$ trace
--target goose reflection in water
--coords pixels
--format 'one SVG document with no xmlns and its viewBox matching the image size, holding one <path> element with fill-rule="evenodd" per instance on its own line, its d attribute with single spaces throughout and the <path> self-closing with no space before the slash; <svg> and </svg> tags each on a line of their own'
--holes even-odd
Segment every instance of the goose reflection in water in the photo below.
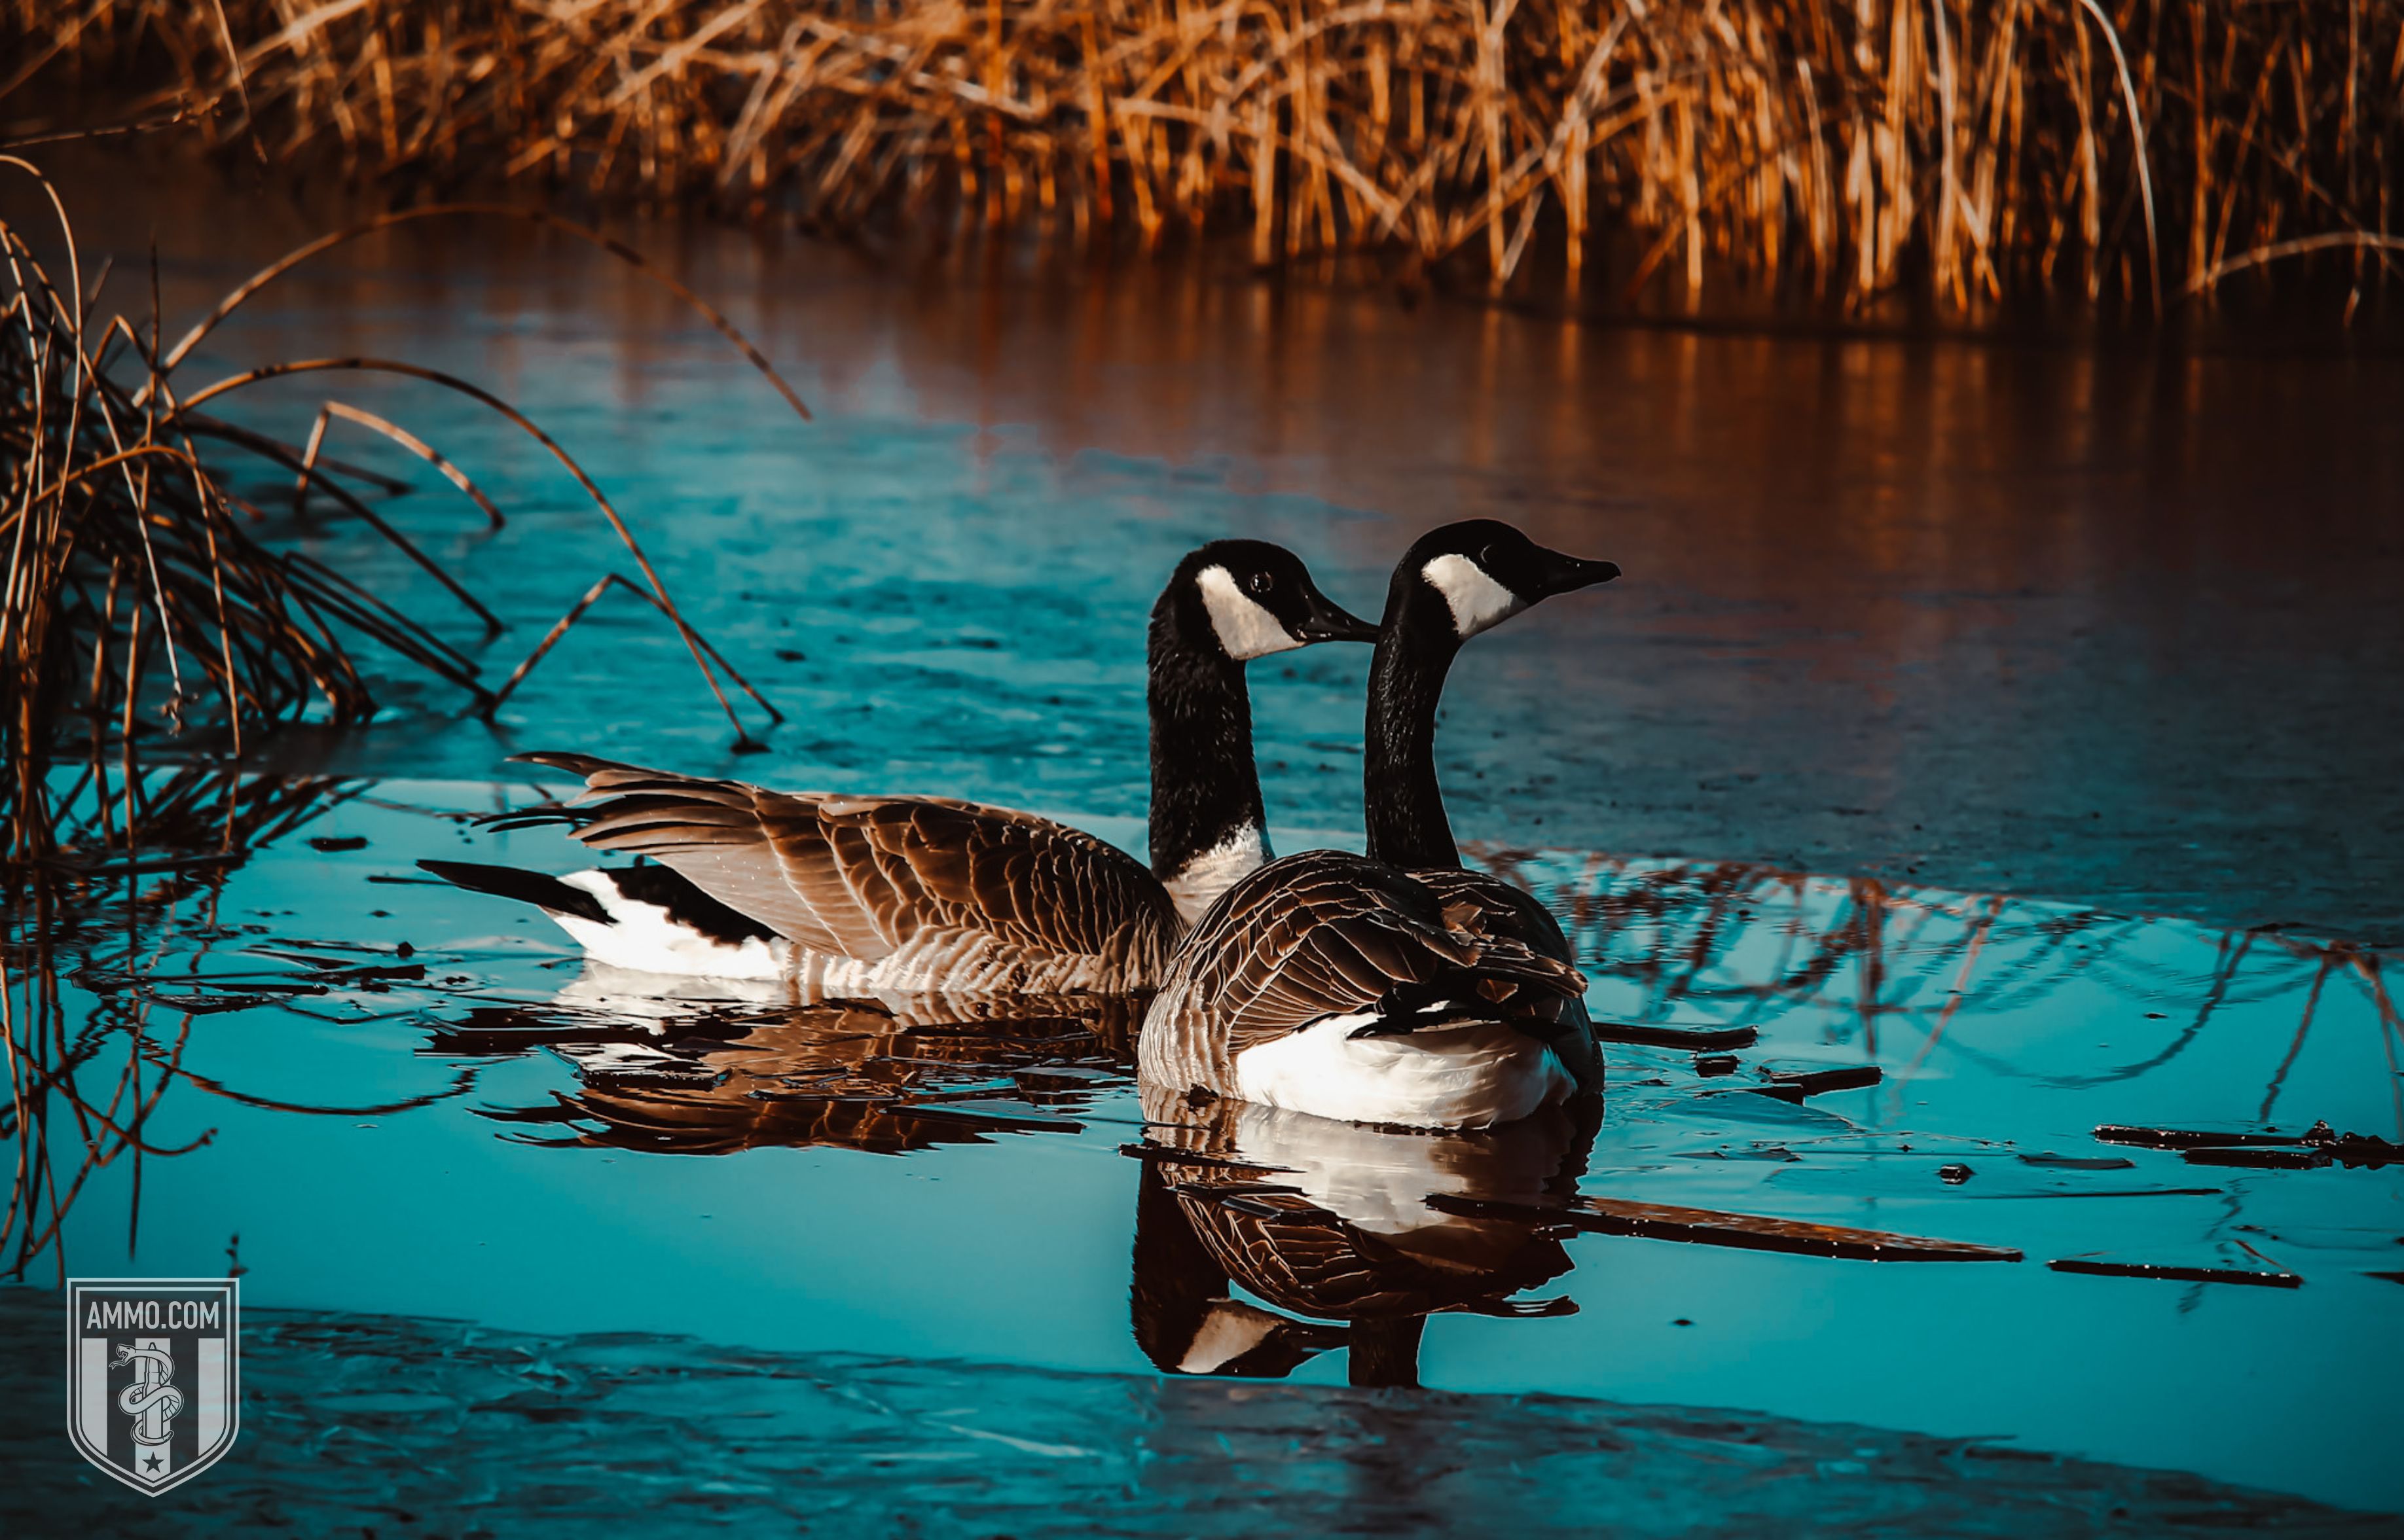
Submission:
<svg viewBox="0 0 2404 1540">
<path fill-rule="evenodd" d="M 1321 1353 L 1342 1346 L 1355 1385 L 1415 1386 L 1424 1318 L 1447 1311 L 1508 1317 L 1569 1314 L 1570 1301 L 1516 1299 L 1571 1269 L 1560 1229 L 1540 1219 L 1465 1216 L 1431 1207 L 1432 1195 L 1555 1208 L 1574 1194 L 1600 1116 L 1589 1103 L 1554 1108 L 1498 1129 L 1456 1134 L 1382 1129 L 1232 1101 L 1199 1103 L 1148 1084 L 1139 1088 L 1145 1127 L 1134 1238 L 1133 1328 L 1138 1348 L 1167 1373 L 1282 1377 Z M 480 1008 L 435 1035 L 428 1051 L 452 1056 L 553 1051 L 575 1066 L 580 1086 L 539 1107 L 486 1112 L 501 1121 L 562 1129 L 541 1144 L 711 1156 L 766 1146 L 835 1145 L 893 1155 L 1012 1132 L 1076 1131 L 1076 1116 L 1099 1089 L 1127 1085 L 1139 1000 L 1095 996 L 904 996 L 861 1001 L 777 999 L 776 985 L 693 981 L 663 995 L 656 980 L 593 966 L 544 1006 Z"/>
<path fill-rule="evenodd" d="M 498 1120 L 571 1130 L 548 1144 L 706 1155 L 767 1146 L 834 1145 L 892 1155 L 1003 1133 L 1075 1130 L 1071 1115 L 1100 1087 L 1121 1081 L 1136 1004 L 1111 996 L 955 996 L 922 994 L 837 1000 L 799 998 L 783 983 L 694 980 L 663 995 L 659 979 L 589 964 L 587 973 L 541 1007 L 482 1007 L 433 1037 L 428 1051 L 449 1055 L 553 1051 L 575 1066 L 579 1086 L 543 1106 L 486 1113 Z"/>
<path fill-rule="evenodd" d="M 1572 1265 L 1558 1228 L 1535 1220 L 1460 1216 L 1430 1206 L 1432 1195 L 1554 1207 L 1573 1194 L 1600 1117 L 1591 1103 L 1550 1108 L 1515 1123 L 1470 1133 L 1433 1133 L 1344 1123 L 1254 1103 L 1223 1101 L 1199 1103 L 1149 1083 L 1141 1088 L 1148 1128 L 1138 1201 L 1131 1299 L 1134 1337 L 1146 1356 L 1165 1373 L 1282 1378 L 1321 1351 L 1347 1347 L 1350 1382 L 1364 1386 L 1417 1386 L 1419 1345 L 1427 1315 L 1447 1311 L 1511 1317 L 1572 1313 L 1570 1300 L 1516 1301 L 1514 1297 L 1565 1274 Z M 1237 1285 L 1264 1306 L 1237 1297 Z"/>
</svg>

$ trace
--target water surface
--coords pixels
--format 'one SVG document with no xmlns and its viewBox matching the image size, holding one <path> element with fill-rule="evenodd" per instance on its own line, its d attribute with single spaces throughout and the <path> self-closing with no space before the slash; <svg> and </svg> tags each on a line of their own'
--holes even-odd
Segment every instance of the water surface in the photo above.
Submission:
<svg viewBox="0 0 2404 1540">
<path fill-rule="evenodd" d="M 2227 1168 L 2094 1138 L 2104 1123 L 2404 1135 L 2392 976 L 2404 917 L 2400 362 L 2329 350 L 2118 354 L 1996 342 L 1630 329 L 1194 275 L 958 260 L 915 264 L 728 232 L 637 234 L 768 346 L 818 413 L 804 424 L 692 316 L 606 261 L 559 243 L 449 227 L 377 237 L 287 280 L 203 350 L 192 381 L 279 356 L 399 355 L 490 384 L 537 416 L 624 509 L 689 615 L 788 715 L 743 756 L 671 632 L 621 595 L 594 611 L 488 728 L 442 687 L 382 666 L 387 718 L 364 733 L 292 732 L 264 750 L 254 797 L 291 796 L 297 821 L 220 881 L 165 878 L 56 930 L 59 994 L 35 1059 L 64 1076 L 33 1112 L 67 1201 L 55 1241 L 34 1227 L 25 1276 L 243 1271 L 253 1307 L 293 1311 L 270 1338 L 276 1414 L 307 1417 L 324 1322 L 379 1314 L 359 1351 L 420 1362 L 496 1331 L 535 1360 L 615 1352 L 576 1333 L 624 1334 L 681 1373 L 724 1351 L 847 1384 L 858 1361 L 941 1363 L 977 1432 L 1072 1446 L 1192 1368 L 1237 1368 L 1323 1393 L 1267 1402 L 1315 1428 L 1402 1404 L 1489 1433 L 1561 1394 L 1556 1428 L 1728 1413 L 1734 1439 L 1844 1487 L 1831 1519 L 1922 1493 L 1894 1525 L 2054 1533 L 2071 1507 L 2095 1523 L 2334 1522 L 2290 1501 L 2404 1510 L 2388 1439 L 2404 1192 L 2395 1167 Z M 1630 573 L 1482 638 L 1459 666 L 1438 749 L 1457 828 L 1570 924 L 1603 1020 L 1753 1037 L 1725 1072 L 1688 1047 L 1614 1043 L 1602 1124 L 1474 1142 L 1173 1116 L 1126 1078 L 1124 1012 L 1058 1002 L 1003 1020 L 964 1002 L 792 1003 L 592 976 L 539 915 L 412 880 L 423 856 L 575 865 L 556 835 L 486 836 L 461 819 L 541 795 L 503 756 L 563 746 L 788 785 L 943 791 L 1047 811 L 1134 847 L 1144 805 L 1141 619 L 1182 548 L 1230 531 L 1293 544 L 1341 602 L 1374 614 L 1391 556 L 1423 524 L 1489 512 Z M 266 520 L 504 673 L 622 551 L 555 463 L 509 425 L 427 386 L 324 374 L 256 391 L 244 420 L 300 438 L 328 395 L 402 420 L 465 466 L 510 515 L 502 530 L 388 447 L 338 436 L 335 450 L 417 482 L 384 508 L 510 623 L 494 638 L 356 525 L 291 514 L 288 482 L 244 485 Z M 1254 670 L 1263 782 L 1282 849 L 1358 838 L 1361 650 L 1318 647 Z M 242 222 L 161 231 L 170 313 L 187 313 L 324 221 L 254 200 Z M 2020 1260 L 1876 1262 L 1718 1244 L 1757 1220 L 1857 1228 L 2020 1254 Z M 1710 1210 L 1697 1241 L 1561 1229 L 1578 1200 Z M 2038 1451 L 2069 1508 L 1990 1499 L 1974 1449 Z M 1630 1481 L 1702 1489 L 1672 1434 L 1630 1436 Z M 1008 1420 L 1057 1375 L 1086 1376 L 1057 1439 Z M 1774 1101 L 1766 1071 L 1871 1067 L 1876 1084 Z M 79 215 L 139 250 L 136 203 L 77 197 Z M 2055 1270 L 2076 1260 L 2239 1275 L 2207 1283 Z M 472 1418 L 454 1437 L 463 1463 L 511 1447 Z M 1738 1529 L 1763 1512 L 1731 1496 L 1701 1515 Z"/>
<path fill-rule="evenodd" d="M 2388 1510 L 2402 1505 L 2381 1411 L 2404 1363 L 2394 1311 L 2400 1169 L 2235 1170 L 2094 1139 L 2098 1124 L 2399 1132 L 2391 953 L 2059 906 L 1739 867 L 1518 851 L 1495 857 L 1572 922 L 1599 1019 L 1653 1028 L 1758 1032 L 1724 1075 L 1687 1048 L 1615 1044 L 1601 1129 L 1440 1140 L 1288 1117 L 1198 1135 L 1128 1082 L 1123 1020 L 1094 1006 L 1040 1004 L 1017 1014 L 935 1000 L 802 1005 L 702 985 L 664 1005 L 640 979 L 589 970 L 539 914 L 412 881 L 414 858 L 474 847 L 500 860 L 541 860 L 556 835 L 473 836 L 454 815 L 531 791 L 384 782 L 337 804 L 278 845 L 139 938 L 147 981 L 132 978 L 122 936 L 98 928 L 62 1000 L 70 1042 L 116 1041 L 74 1077 L 91 1106 L 122 1081 L 125 1023 L 147 1033 L 144 1140 L 156 1155 L 92 1172 L 50 1266 L 214 1272 L 238 1256 L 251 1304 L 454 1317 L 523 1332 L 659 1332 L 779 1352 L 843 1352 L 1125 1373 L 1219 1366 L 1180 1311 L 1220 1299 L 1284 1344 L 1247 1367 L 1305 1383 L 1385 1382 L 1712 1408 L 1965 1437 Z M 1430 1209 L 1429 1193 L 1530 1205 L 1589 1196 L 1884 1231 L 2015 1252 L 2024 1260 L 1884 1263 L 1547 1228 Z M 1252 1215 L 1262 1180 L 1310 1209 L 1249 1262 L 1197 1240 L 1217 1215 Z M 1880 1082 L 1789 1103 L 1752 1091 L 1765 1071 L 1867 1065 Z M 2240 1272 L 2222 1283 L 2074 1274 L 2047 1265 L 2074 1257 Z M 1147 1145 L 1203 1152 L 1195 1167 L 1127 1153 Z"/>
<path fill-rule="evenodd" d="M 499 391 L 557 436 L 626 513 L 683 604 L 794 719 L 746 772 L 804 784 L 842 778 L 1139 815 L 1140 626 L 1154 583 L 1185 546 L 1231 530 L 1293 543 L 1341 601 L 1374 611 L 1392 557 L 1417 530 L 1460 515 L 1497 514 L 1563 548 L 1620 561 L 1629 577 L 1486 637 L 1463 657 L 1439 751 L 1461 826 L 1489 840 L 1782 864 L 2378 940 L 2404 935 L 2404 355 L 2311 326 L 2184 330 L 2175 344 L 1588 326 L 1530 314 L 1166 266 L 1089 267 L 1034 248 L 912 257 L 720 229 L 638 226 L 625 232 L 760 340 L 818 414 L 805 425 L 691 312 L 604 255 L 497 221 L 411 226 L 328 254 L 270 288 L 185 368 L 190 384 L 271 359 L 362 354 L 411 358 Z M 429 385 L 321 373 L 244 393 L 248 419 L 300 437 L 328 395 L 385 412 L 451 454 L 511 513 L 497 535 L 425 468 L 344 426 L 328 446 L 421 484 L 386 510 L 512 624 L 494 640 L 410 569 L 328 524 L 312 548 L 356 564 L 502 674 L 622 551 L 565 474 L 512 426 Z M 563 740 L 702 770 L 736 763 L 674 636 L 609 599 L 513 701 L 498 736 L 420 724 L 286 754 L 287 764 L 472 779 L 511 746 Z M 113 161 L 66 189 L 91 243 L 120 257 L 106 297 L 140 308 L 145 242 L 157 231 L 172 332 L 259 265 L 347 216 Z M 1257 700 L 1271 807 L 1302 827 L 1355 827 L 1360 652 L 1316 649 Z M 449 712 L 455 695 L 397 679 L 383 694 L 403 711 Z M 254 488 L 271 517 L 287 504 L 279 475 Z M 635 689 L 641 711 L 594 711 Z"/>
</svg>

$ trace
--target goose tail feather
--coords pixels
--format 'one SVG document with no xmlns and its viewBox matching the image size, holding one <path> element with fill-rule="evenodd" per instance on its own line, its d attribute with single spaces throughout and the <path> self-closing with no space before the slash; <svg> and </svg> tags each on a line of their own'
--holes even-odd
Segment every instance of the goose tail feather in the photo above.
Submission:
<svg viewBox="0 0 2404 1540">
<path fill-rule="evenodd" d="M 497 866 L 427 859 L 417 862 L 418 867 L 457 887 L 528 903 L 551 912 L 571 916 L 602 924 L 613 923 L 613 919 L 595 895 L 546 874 Z"/>
</svg>

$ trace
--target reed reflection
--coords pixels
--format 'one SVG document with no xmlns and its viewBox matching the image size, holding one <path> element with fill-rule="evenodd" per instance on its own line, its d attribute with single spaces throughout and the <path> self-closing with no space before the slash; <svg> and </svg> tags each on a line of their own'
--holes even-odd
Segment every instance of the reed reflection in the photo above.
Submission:
<svg viewBox="0 0 2404 1540">
<path fill-rule="evenodd" d="M 1883 1068 L 1888 1115 L 1901 1116 L 1905 1089 L 1925 1075 L 1981 1097 L 1986 1117 L 1997 1131 L 2031 1114 L 2062 1117 L 2056 1096 L 2101 1091 L 2116 1108 L 2145 1080 L 2219 1105 L 2229 1086 L 2262 1086 L 2257 1117 L 2270 1118 L 2298 1061 L 2325 1064 L 2324 1099 L 2342 1087 L 2349 1117 L 2387 1122 L 2404 1138 L 2404 1091 L 2395 1075 L 2404 1021 L 2389 984 L 2393 948 L 2264 927 L 2240 931 L 2058 903 L 1797 872 L 1760 863 L 1584 856 L 1486 848 L 1472 859 L 1541 896 L 1560 918 L 1596 987 L 1588 997 L 1606 1041 L 1657 1042 L 1631 1027 L 1676 1021 L 1671 1035 L 1709 1032 L 1750 1045 L 1756 1037 Z M 2279 1023 L 2275 1045 L 2243 1024 L 2257 1010 Z M 2110 1033 L 2079 1030 L 2097 1015 L 2117 1022 Z"/>
<path fill-rule="evenodd" d="M 320 998 L 377 970 L 326 962 L 297 984 L 288 960 L 263 954 L 248 967 L 243 933 L 220 917 L 228 881 L 254 853 L 366 791 L 362 784 L 321 777 L 253 777 L 199 765 L 147 769 L 123 758 L 115 776 L 108 756 L 94 749 L 76 773 L 40 780 L 51 858 L 0 867 L 0 1039 L 6 1049 L 7 1097 L 0 1108 L 0 1138 L 14 1145 L 14 1175 L 0 1228 L 0 1278 L 66 1277 L 63 1233 L 76 1204 L 120 1163 L 133 1171 L 126 1239 L 129 1252 L 139 1242 L 142 1163 L 189 1155 L 212 1136 L 161 1138 L 159 1109 L 179 1081 L 215 1097 L 296 1112 L 356 1117 L 362 1108 L 271 1101 L 191 1071 L 183 1062 L 200 1018 L 270 1003 L 298 1010 L 296 993 Z M 462 1075 L 446 1090 L 367 1111 L 411 1108 L 465 1091 L 473 1075 Z"/>
</svg>

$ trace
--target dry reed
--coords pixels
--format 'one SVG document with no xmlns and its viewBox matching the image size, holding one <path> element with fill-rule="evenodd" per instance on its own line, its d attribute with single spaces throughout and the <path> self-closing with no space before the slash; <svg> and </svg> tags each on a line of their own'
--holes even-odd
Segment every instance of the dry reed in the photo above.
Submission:
<svg viewBox="0 0 2404 1540">
<path fill-rule="evenodd" d="M 470 383 L 402 361 L 357 357 L 291 360 L 191 385 L 177 373 L 199 341 L 263 286 L 325 249 L 402 220 L 498 213 L 537 219 L 596 243 L 673 289 L 724 331 L 799 411 L 800 398 L 723 317 L 624 246 L 550 215 L 473 206 L 437 206 L 375 218 L 305 246 L 244 284 L 173 346 L 162 344 L 154 265 L 148 322 L 94 321 L 106 271 L 87 271 L 55 189 L 30 162 L 0 156 L 0 173 L 31 177 L 56 215 L 64 272 L 42 265 L 27 234 L 0 220 L 0 538 L 8 562 L 0 628 L 6 716 L 0 730 L 0 869 L 12 892 L 30 868 L 69 869 L 82 878 L 153 868 L 152 843 L 193 833 L 188 806 L 153 806 L 143 747 L 173 739 L 177 758 L 236 765 L 260 730 L 311 714 L 334 726 L 362 721 L 374 707 L 353 651 L 362 639 L 456 687 L 488 717 L 604 587 L 619 583 L 651 603 L 678 632 L 741 740 L 744 727 L 719 681 L 722 673 L 774 719 L 776 712 L 682 618 L 624 519 L 567 451 L 519 410 Z M 370 526 L 495 632 L 501 625 L 469 590 L 379 512 L 366 494 L 405 485 L 327 456 L 327 429 L 337 421 L 378 434 L 431 465 L 496 523 L 503 514 L 457 465 L 401 426 L 346 402 L 327 400 L 306 446 L 288 445 L 217 415 L 219 400 L 266 379 L 341 370 L 400 374 L 442 384 L 501 414 L 554 456 L 613 528 L 642 580 L 606 576 L 497 690 L 482 682 L 480 666 L 425 625 L 302 551 L 274 548 L 253 532 L 263 513 L 229 489 L 235 482 L 200 449 L 262 463 L 292 477 L 296 510 L 312 499 Z"/>
<path fill-rule="evenodd" d="M 64 7 L 16 0 L 17 82 L 76 70 L 80 84 L 142 82 L 148 94 L 119 104 L 128 121 L 191 114 L 242 155 L 329 160 L 366 176 L 440 186 L 509 177 L 854 227 L 895 212 L 1009 225 L 1033 215 L 1158 238 L 1171 229 L 1246 229 L 1256 259 L 1379 248 L 1507 280 L 1541 237 L 1577 269 L 1598 232 L 1634 236 L 1634 284 L 1662 269 L 1698 289 L 1711 263 L 1858 302 L 1917 284 L 1954 306 L 2063 288 L 2161 305 L 2252 266 L 2312 256 L 2384 270 L 2404 115 L 2404 7 L 2353 0 L 2242 6 L 2224 0 L 1032 0 L 899 5 L 890 0 L 98 0 Z"/>
<path fill-rule="evenodd" d="M 244 750 L 262 733 L 314 710 L 329 724 L 359 723 L 374 707 L 354 651 L 363 641 L 454 685 L 488 716 L 602 590 L 622 585 L 650 603 L 678 631 L 731 719 L 719 674 L 750 687 L 681 617 L 624 520 L 581 467 L 520 411 L 469 383 L 393 359 L 313 359 L 266 366 L 193 387 L 177 374 L 198 342 L 265 285 L 326 249 L 403 220 L 499 214 L 536 220 L 594 243 L 671 289 L 723 332 L 804 417 L 801 401 L 756 349 L 705 302 L 622 244 L 546 214 L 441 205 L 375 218 L 312 243 L 251 278 L 171 347 L 163 341 L 154 259 L 147 320 L 97 320 L 109 267 L 87 267 L 55 187 L 27 160 L 0 154 L 0 175 L 29 178 L 56 222 L 57 264 L 41 262 L 32 233 L 0 219 L 0 544 L 7 553 L 0 604 L 0 1046 L 8 1076 L 0 1135 L 16 1145 L 15 1172 L 0 1224 L 0 1275 L 21 1276 L 38 1260 L 64 1269 L 58 1239 L 69 1211 L 105 1167 L 131 1158 L 138 1209 L 140 1162 L 184 1153 L 210 1137 L 162 1145 L 145 1129 L 161 1099 L 179 1077 L 227 1095 L 181 1065 L 196 1010 L 217 1008 L 149 986 L 169 917 L 197 893 L 201 934 L 215 934 L 217 883 L 254 847 L 283 837 L 353 791 L 327 780 L 245 776 Z M 473 659 L 331 566 L 259 537 L 260 511 L 233 490 L 259 462 L 291 477 L 295 505 L 362 520 L 428 573 L 492 631 L 499 625 L 470 591 L 378 512 L 369 496 L 406 485 L 325 453 L 331 423 L 375 433 L 428 464 L 496 523 L 505 516 L 459 466 L 400 425 L 343 401 L 326 401 L 306 445 L 289 445 L 205 409 L 252 383 L 282 376 L 358 369 L 404 373 L 450 387 L 500 413 L 554 454 L 612 525 L 643 580 L 608 573 L 496 690 L 486 687 Z M 68 986 L 99 994 L 86 1020 L 73 1020 Z"/>
</svg>

